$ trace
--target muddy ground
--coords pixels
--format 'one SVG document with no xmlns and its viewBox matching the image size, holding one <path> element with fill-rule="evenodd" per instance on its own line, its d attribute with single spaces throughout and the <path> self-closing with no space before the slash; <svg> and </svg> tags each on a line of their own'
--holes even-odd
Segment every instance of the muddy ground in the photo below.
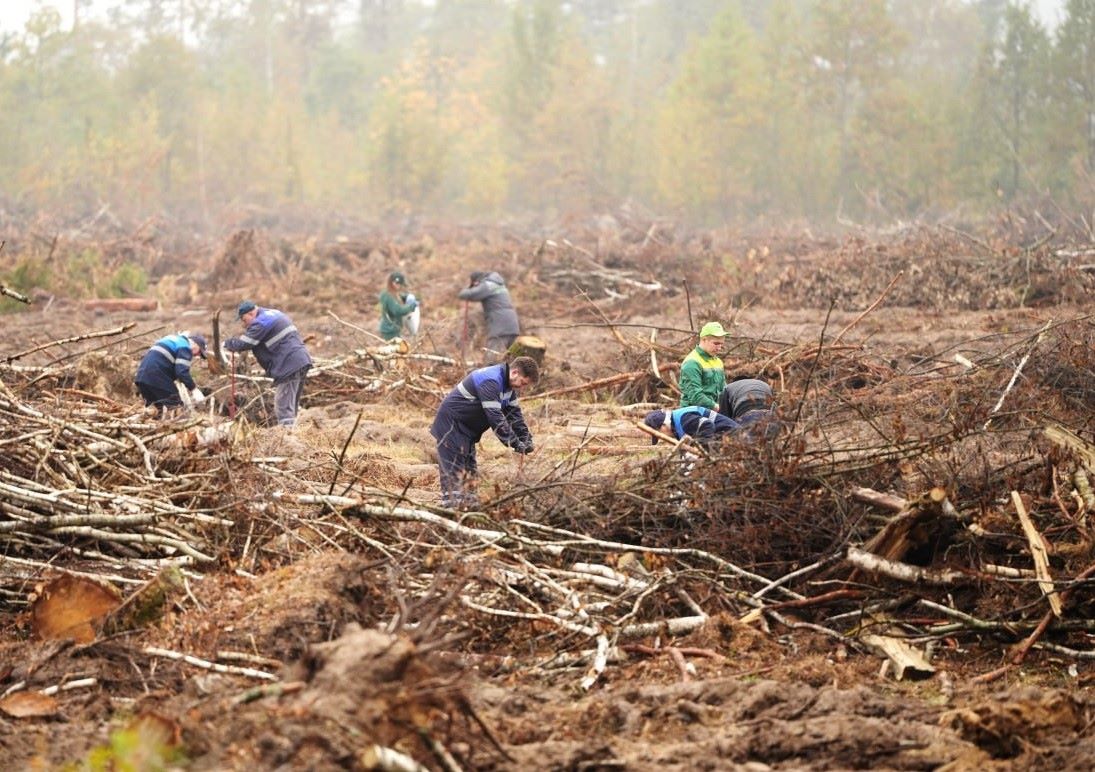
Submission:
<svg viewBox="0 0 1095 772">
<path fill-rule="evenodd" d="M 320 507 L 264 507 L 273 489 L 309 491 L 338 475 L 353 495 L 382 490 L 416 506 L 434 507 L 439 499 L 429 423 L 440 398 L 465 370 L 458 364 L 389 360 L 377 384 L 325 376 L 310 383 L 297 429 L 264 428 L 263 402 L 249 402 L 245 430 L 228 449 L 201 450 L 203 469 L 237 470 L 226 507 L 237 524 L 219 540 L 216 564 L 193 568 L 163 617 L 149 627 L 83 643 L 34 640 L 24 604 L 7 602 L 0 646 L 0 693 L 23 681 L 25 691 L 92 677 L 94 686 L 58 692 L 55 706 L 35 716 L 0 715 L 0 755 L 6 768 L 383 769 L 373 746 L 395 749 L 431 769 L 1089 769 L 1095 762 L 1091 657 L 1039 651 L 992 683 L 973 680 L 1005 662 L 1019 638 L 991 634 L 943 636 L 931 647 L 935 672 L 929 678 L 897 680 L 882 658 L 815 630 L 747 617 L 731 595 L 697 597 L 711 619 L 694 632 L 633 640 L 625 661 L 611 661 L 589 690 L 578 686 L 590 662 L 559 668 L 552 656 L 590 645 L 532 624 L 479 615 L 445 598 L 443 579 L 460 581 L 462 556 L 435 549 L 410 576 L 398 555 L 424 533 L 360 518 L 325 532 L 335 516 Z M 541 393 L 650 368 L 651 347 L 660 364 L 677 360 L 692 345 L 689 330 L 712 318 L 734 323 L 727 370 L 760 369 L 780 387 L 803 430 L 803 454 L 823 445 L 833 468 L 874 439 L 869 415 L 850 415 L 848 405 L 914 402 L 897 410 L 907 428 L 954 425 L 940 385 L 966 371 L 955 355 L 978 364 L 979 416 L 997 401 L 1024 352 L 1034 352 L 1015 399 L 1039 395 L 1048 410 L 1091 438 L 1088 360 L 1077 361 L 1066 380 L 1060 353 L 1090 329 L 1088 275 L 1044 246 L 1035 259 L 1004 239 L 994 255 L 958 238 L 713 241 L 668 245 L 588 243 L 588 253 L 547 248 L 535 240 L 455 246 L 431 241 L 342 252 L 338 241 L 289 254 L 256 244 L 254 235 L 214 248 L 189 278 L 160 276 L 156 312 L 92 312 L 74 298 L 39 296 L 31 308 L 6 315 L 0 358 L 53 340 L 136 321 L 139 336 L 104 347 L 75 343 L 62 348 L 78 355 L 76 388 L 138 411 L 127 377 L 154 337 L 179 328 L 204 329 L 213 308 L 230 310 L 243 295 L 290 312 L 320 363 L 375 345 L 375 296 L 386 270 L 400 267 L 423 302 L 424 326 L 414 352 L 475 360 L 477 309 L 466 318 L 454 295 L 472 268 L 496 267 L 509 277 L 525 329 L 548 344 Z M 672 454 L 633 427 L 646 409 L 673 399 L 670 386 L 639 377 L 611 388 L 522 401 L 539 449 L 523 465 L 488 435 L 479 451 L 484 495 L 489 502 L 552 479 L 561 462 L 574 458 L 573 486 L 639 477 Z M 642 538 L 618 524 L 584 523 L 601 537 L 688 543 L 773 578 L 822 555 L 809 539 L 776 548 L 724 523 L 689 525 L 666 515 Z M 974 491 L 964 472 L 981 463 L 990 486 L 1006 501 L 1010 473 L 965 445 L 941 459 L 905 458 L 861 481 L 905 496 L 937 485 Z M 551 490 L 487 512 L 495 523 L 522 517 L 581 527 L 583 520 L 547 506 Z M 149 646 L 273 672 L 277 685 L 256 693 L 267 682 L 146 655 Z M 1070 332 L 1039 350 L 1031 345 L 1047 323 L 1070 321 Z M 839 335 L 831 360 L 804 364 L 800 353 Z M 276 475 L 253 472 L 253 458 L 275 458 Z M 52 560 L 57 569 L 87 566 L 61 551 Z M 657 290 L 602 278 L 622 271 Z M 224 382 L 198 371 L 198 381 L 223 389 Z M 240 381 L 238 391 L 258 396 L 261 386 Z M 59 389 L 52 405 L 63 414 L 66 396 Z"/>
</svg>

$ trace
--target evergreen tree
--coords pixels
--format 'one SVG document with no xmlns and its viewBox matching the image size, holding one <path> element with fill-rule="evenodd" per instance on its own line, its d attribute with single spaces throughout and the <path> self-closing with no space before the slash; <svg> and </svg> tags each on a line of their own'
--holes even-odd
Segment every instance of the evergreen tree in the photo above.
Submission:
<svg viewBox="0 0 1095 772">
<path fill-rule="evenodd" d="M 1060 117 L 1058 140 L 1065 150 L 1065 155 L 1077 158 L 1089 182 L 1095 174 L 1095 0 L 1068 0 L 1064 19 L 1058 30 L 1053 71 Z"/>
<path fill-rule="evenodd" d="M 982 58 L 975 82 L 977 112 L 971 117 L 984 136 L 981 154 L 998 195 L 1010 200 L 1023 188 L 1037 187 L 1043 169 L 1046 110 L 1048 95 L 1050 42 L 1047 34 L 1026 6 L 1009 6 L 999 37 L 989 43 Z"/>
</svg>

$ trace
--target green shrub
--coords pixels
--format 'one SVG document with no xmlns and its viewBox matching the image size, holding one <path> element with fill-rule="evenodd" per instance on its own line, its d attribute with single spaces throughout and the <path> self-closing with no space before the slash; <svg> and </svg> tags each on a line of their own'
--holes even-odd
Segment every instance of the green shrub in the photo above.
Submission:
<svg viewBox="0 0 1095 772">
<path fill-rule="evenodd" d="M 52 276 L 49 266 L 39 257 L 21 257 L 10 272 L 0 276 L 0 283 L 24 295 L 28 295 L 36 288 L 48 289 L 52 282 Z M 0 299 L 0 313 L 10 313 L 29 309 L 28 305 L 5 296 Z"/>
<path fill-rule="evenodd" d="M 125 263 L 114 271 L 108 286 L 109 297 L 141 295 L 148 289 L 148 277 L 146 271 L 139 265 L 132 263 Z"/>
<path fill-rule="evenodd" d="M 65 765 L 64 772 L 158 772 L 178 765 L 185 758 L 181 750 L 165 743 L 160 732 L 146 730 L 136 727 L 112 732 L 107 743 L 92 749 L 83 760 Z"/>
</svg>

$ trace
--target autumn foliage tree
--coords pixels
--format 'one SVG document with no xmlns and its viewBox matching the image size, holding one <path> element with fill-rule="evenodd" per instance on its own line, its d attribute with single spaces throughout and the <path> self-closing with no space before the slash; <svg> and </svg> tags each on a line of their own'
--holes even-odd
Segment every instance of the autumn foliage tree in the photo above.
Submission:
<svg viewBox="0 0 1095 772">
<path fill-rule="evenodd" d="M 925 0 L 907 5 L 876 0 L 689 0 L 461 0 L 132 0 L 105 13 L 79 1 L 74 25 L 46 7 L 19 30 L 0 30 L 0 168 L 9 204 L 87 214 L 103 210 L 130 217 L 166 214 L 208 226 L 242 208 L 304 205 L 379 217 L 424 212 L 453 217 L 550 216 L 612 209 L 627 201 L 692 222 L 712 223 L 786 217 L 894 219 L 1052 196 L 1061 206 L 1089 212 L 1095 193 L 1095 9 L 1091 0 L 1067 0 L 1059 26 L 1047 29 L 1024 4 L 993 0 Z"/>
</svg>

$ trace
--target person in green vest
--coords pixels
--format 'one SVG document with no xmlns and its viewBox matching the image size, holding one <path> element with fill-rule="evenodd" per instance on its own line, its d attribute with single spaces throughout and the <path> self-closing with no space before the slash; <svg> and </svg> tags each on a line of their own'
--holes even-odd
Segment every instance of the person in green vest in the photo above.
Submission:
<svg viewBox="0 0 1095 772">
<path fill-rule="evenodd" d="M 417 308 L 418 302 L 414 297 L 406 292 L 406 277 L 400 272 L 394 271 L 389 274 L 386 289 L 379 295 L 380 317 L 379 331 L 382 338 L 386 341 L 401 337 L 403 333 L 404 318 L 409 315 Z"/>
<path fill-rule="evenodd" d="M 719 412 L 719 399 L 726 384 L 724 365 L 719 355 L 722 351 L 726 332 L 719 322 L 708 322 L 701 328 L 698 345 L 684 358 L 680 367 L 679 384 L 681 392 L 680 407 L 699 406 Z"/>
</svg>

